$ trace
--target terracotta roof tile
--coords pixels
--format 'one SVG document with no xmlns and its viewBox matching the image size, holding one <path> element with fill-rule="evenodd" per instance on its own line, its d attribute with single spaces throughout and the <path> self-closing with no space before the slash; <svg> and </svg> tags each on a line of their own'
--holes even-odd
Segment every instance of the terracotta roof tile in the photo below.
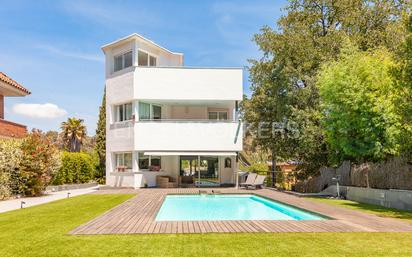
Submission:
<svg viewBox="0 0 412 257">
<path fill-rule="evenodd" d="M 12 79 L 2 72 L 0 72 L 0 81 L 4 81 L 3 82 L 8 84 L 18 89 L 23 92 L 28 93 L 26 94 L 31 94 L 31 92 L 27 89 L 21 85 L 17 82 Z"/>
</svg>

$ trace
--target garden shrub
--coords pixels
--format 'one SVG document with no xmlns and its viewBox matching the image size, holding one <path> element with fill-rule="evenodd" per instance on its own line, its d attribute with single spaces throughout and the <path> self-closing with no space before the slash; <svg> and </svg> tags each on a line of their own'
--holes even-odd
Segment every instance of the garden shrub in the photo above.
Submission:
<svg viewBox="0 0 412 257">
<path fill-rule="evenodd" d="M 9 139 L 0 139 L 0 199 L 4 199 L 13 195 L 22 193 L 22 188 L 23 188 L 19 169 L 21 160 L 22 154 L 20 147 L 23 140 Z"/>
<path fill-rule="evenodd" d="M 259 174 L 266 175 L 266 174 L 269 170 L 269 168 L 267 164 L 265 163 L 253 163 L 248 167 L 248 171 L 250 172 L 254 172 Z"/>
<path fill-rule="evenodd" d="M 90 154 L 81 152 L 64 152 L 62 155 L 62 164 L 60 169 L 54 178 L 53 184 L 58 185 L 64 184 L 79 183 L 86 183 L 94 179 L 95 175 L 96 167 L 96 160 Z"/>
<path fill-rule="evenodd" d="M 20 166 L 20 173 L 22 181 L 22 190 L 25 195 L 30 196 L 37 196 L 41 194 L 49 183 L 54 175 L 60 169 L 60 153 L 56 146 L 44 135 L 39 130 L 33 130 L 22 142 L 21 146 L 22 156 Z"/>
</svg>

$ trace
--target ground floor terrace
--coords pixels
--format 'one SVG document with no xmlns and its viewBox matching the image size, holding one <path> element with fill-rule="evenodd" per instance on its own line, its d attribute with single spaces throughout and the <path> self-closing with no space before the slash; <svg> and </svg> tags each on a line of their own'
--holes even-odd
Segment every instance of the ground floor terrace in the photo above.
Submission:
<svg viewBox="0 0 412 257">
<path fill-rule="evenodd" d="M 348 209 L 339 208 L 329 205 L 312 201 L 270 189 L 262 189 L 254 191 L 248 190 L 239 190 L 232 188 L 213 188 L 207 189 L 185 188 L 177 188 L 175 189 L 118 189 L 100 190 L 95 194 L 132 193 L 136 193 L 136 196 L 88 222 L 73 229 L 69 234 L 78 235 L 109 234 L 166 234 L 209 233 L 247 233 L 270 232 L 412 232 L 412 224 L 394 219 L 381 217 Z M 313 212 L 328 216 L 330 219 L 320 220 L 235 220 L 213 221 L 156 221 L 156 216 L 166 196 L 172 194 L 187 194 L 212 193 L 212 190 L 221 194 L 254 194 Z"/>
<path fill-rule="evenodd" d="M 182 187 L 186 188 L 197 187 L 221 187 L 234 186 L 236 183 L 236 173 L 238 166 L 236 152 L 174 152 L 160 151 L 154 152 L 134 151 L 132 152 L 118 152 L 112 153 L 109 159 L 106 177 L 106 184 L 113 187 L 126 187 L 139 188 L 152 187 L 173 188 Z"/>
</svg>

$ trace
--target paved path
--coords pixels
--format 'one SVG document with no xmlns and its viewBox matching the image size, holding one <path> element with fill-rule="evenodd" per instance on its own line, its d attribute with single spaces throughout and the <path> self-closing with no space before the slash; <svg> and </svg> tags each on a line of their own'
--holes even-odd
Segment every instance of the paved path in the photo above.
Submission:
<svg viewBox="0 0 412 257">
<path fill-rule="evenodd" d="M 325 220 L 253 220 L 213 221 L 155 221 L 156 215 L 166 195 L 171 194 L 198 194 L 200 189 L 165 189 L 115 190 L 100 190 L 95 193 L 100 194 L 125 193 L 138 193 L 135 197 L 117 206 L 96 218 L 74 229 L 70 234 L 141 234 L 176 233 L 222 233 L 245 232 L 251 233 L 256 232 L 412 232 L 412 224 L 394 219 L 378 217 L 374 215 L 317 202 L 276 191 L 265 189 L 253 191 L 249 190 L 237 190 L 232 188 L 222 189 L 212 189 L 223 193 L 232 193 L 255 194 L 325 215 L 333 219 Z M 211 192 L 211 188 L 201 190 Z"/>
<path fill-rule="evenodd" d="M 27 197 L 23 198 L 0 201 L 0 213 L 18 209 L 22 208 L 21 207 L 21 202 L 23 201 L 25 202 L 24 207 L 25 208 L 54 201 L 62 199 L 67 198 L 69 192 L 71 197 L 86 194 L 94 192 L 98 189 L 98 186 L 88 188 L 69 190 L 60 191 L 56 192 L 50 192 L 43 196 L 37 197 Z"/>
</svg>

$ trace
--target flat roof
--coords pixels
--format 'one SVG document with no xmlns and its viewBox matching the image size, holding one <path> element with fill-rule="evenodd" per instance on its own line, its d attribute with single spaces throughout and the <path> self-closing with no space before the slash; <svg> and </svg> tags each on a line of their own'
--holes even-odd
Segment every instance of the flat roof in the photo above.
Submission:
<svg viewBox="0 0 412 257">
<path fill-rule="evenodd" d="M 137 33 L 134 33 L 119 39 L 107 44 L 104 45 L 100 48 L 104 51 L 108 48 L 114 46 L 118 44 L 124 43 L 130 40 L 135 39 L 140 39 L 152 45 L 169 53 L 177 55 L 183 55 L 183 53 L 174 52 L 167 49 L 148 39 Z"/>
</svg>

